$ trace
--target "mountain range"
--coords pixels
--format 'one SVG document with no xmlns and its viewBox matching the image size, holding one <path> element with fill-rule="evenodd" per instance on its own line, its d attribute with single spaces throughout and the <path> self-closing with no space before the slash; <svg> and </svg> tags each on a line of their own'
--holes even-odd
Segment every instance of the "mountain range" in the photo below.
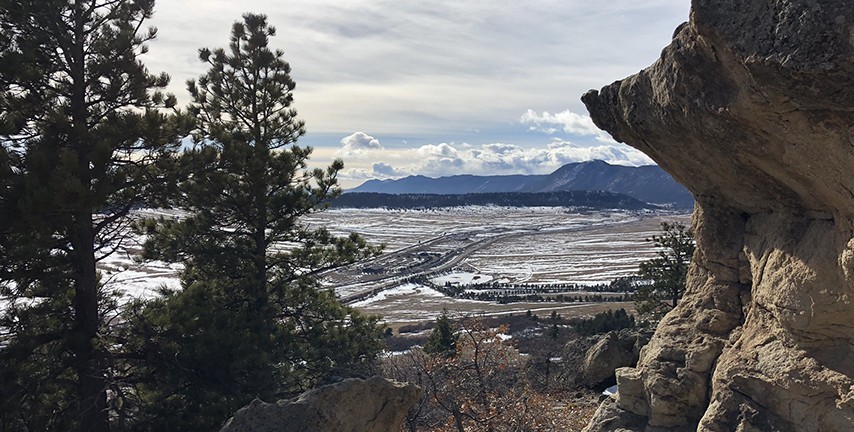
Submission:
<svg viewBox="0 0 854 432">
<path fill-rule="evenodd" d="M 459 194 L 512 192 L 519 193 L 538 193 L 543 192 L 588 190 L 621 193 L 645 202 L 660 204 L 669 204 L 681 208 L 689 208 L 693 206 L 694 200 L 690 192 L 659 167 L 654 165 L 634 167 L 614 165 L 599 160 L 567 164 L 548 175 L 511 175 L 489 176 L 461 175 L 433 178 L 418 175 L 392 180 L 370 180 L 346 192 L 368 192 L 392 194 Z"/>
<path fill-rule="evenodd" d="M 655 206 L 624 194 L 602 191 L 553 191 L 532 193 L 518 192 L 500 192 L 457 194 L 395 194 L 364 192 L 355 192 L 342 194 L 330 202 L 332 208 L 375 208 L 398 209 L 417 209 L 471 206 L 532 207 L 570 207 L 600 210 L 613 209 L 635 210 L 654 209 Z"/>
</svg>

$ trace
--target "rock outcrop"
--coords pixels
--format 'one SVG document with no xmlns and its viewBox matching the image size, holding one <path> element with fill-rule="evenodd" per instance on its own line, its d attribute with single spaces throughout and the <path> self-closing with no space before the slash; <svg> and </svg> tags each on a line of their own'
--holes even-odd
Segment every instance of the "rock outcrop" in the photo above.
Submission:
<svg viewBox="0 0 854 432">
<path fill-rule="evenodd" d="M 379 377 L 375 377 L 367 380 L 349 379 L 331 385 L 320 387 L 305 393 L 296 399 L 269 403 L 256 400 L 249 405 L 237 411 L 219 432 L 284 432 L 288 431 L 305 432 L 384 432 L 399 430 L 408 411 L 421 397 L 421 390 L 415 385 L 392 382 Z"/>
<path fill-rule="evenodd" d="M 854 125 L 854 8 L 849 0 L 693 0 L 690 21 L 679 28 L 657 62 L 636 75 L 582 96 L 595 122 L 617 139 L 645 152 L 693 193 L 697 201 L 693 223 L 698 246 L 690 271 L 687 290 L 679 306 L 662 320 L 651 342 L 643 349 L 638 367 L 618 369 L 618 401 L 604 403 L 586 430 L 677 431 L 850 431 L 854 425 Z"/>
<path fill-rule="evenodd" d="M 582 367 L 582 378 L 586 386 L 593 388 L 604 388 L 614 384 L 615 370 L 622 367 L 633 366 L 637 363 L 640 349 L 649 341 L 649 335 L 634 330 L 611 331 L 598 340 L 585 354 Z"/>
</svg>

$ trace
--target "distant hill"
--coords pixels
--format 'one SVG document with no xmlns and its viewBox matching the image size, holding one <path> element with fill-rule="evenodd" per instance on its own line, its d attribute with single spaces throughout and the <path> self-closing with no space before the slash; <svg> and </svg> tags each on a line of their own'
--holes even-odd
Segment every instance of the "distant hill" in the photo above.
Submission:
<svg viewBox="0 0 854 432">
<path fill-rule="evenodd" d="M 554 191 L 533 193 L 515 192 L 487 193 L 453 194 L 395 194 L 373 193 L 346 193 L 331 201 L 332 208 L 379 208 L 402 209 L 453 207 L 476 205 L 490 205 L 514 207 L 571 207 L 595 209 L 616 209 L 635 210 L 656 208 L 654 206 L 624 194 L 600 191 Z"/>
<path fill-rule="evenodd" d="M 411 176 L 395 180 L 370 180 L 347 192 L 371 192 L 393 194 L 457 194 L 515 192 L 541 192 L 589 190 L 605 191 L 625 194 L 645 202 L 674 205 L 683 208 L 693 206 L 693 197 L 688 190 L 673 180 L 671 176 L 656 165 L 636 167 L 612 165 L 602 161 L 591 161 L 565 165 L 549 175 L 521 175 L 487 176 L 461 175 L 436 178 L 421 176 Z"/>
</svg>

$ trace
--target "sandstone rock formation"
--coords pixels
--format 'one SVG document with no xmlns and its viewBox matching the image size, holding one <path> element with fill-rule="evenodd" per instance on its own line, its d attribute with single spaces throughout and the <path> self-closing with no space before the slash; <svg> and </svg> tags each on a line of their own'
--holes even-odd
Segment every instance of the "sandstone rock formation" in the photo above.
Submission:
<svg viewBox="0 0 854 432">
<path fill-rule="evenodd" d="M 614 384 L 615 370 L 622 367 L 633 366 L 637 363 L 640 349 L 649 341 L 648 335 L 632 330 L 611 331 L 605 335 L 588 350 L 583 360 L 582 377 L 585 384 L 589 387 L 598 387 L 603 388 Z"/>
<path fill-rule="evenodd" d="M 267 403 L 257 400 L 237 411 L 219 432 L 386 432 L 399 430 L 408 411 L 421 397 L 421 390 L 415 385 L 392 382 L 379 377 L 375 377 L 367 380 L 349 379 L 304 393 L 298 399 Z"/>
<path fill-rule="evenodd" d="M 697 201 L 693 222 L 698 246 L 689 275 L 687 291 L 679 306 L 664 318 L 635 368 L 618 369 L 618 401 L 604 403 L 586 430 L 679 431 L 854 431 L 854 149 L 854 8 L 849 0 L 693 0 L 690 21 L 680 27 L 658 61 L 636 75 L 584 95 L 583 99 L 597 125 L 619 140 L 642 150 L 693 192 Z"/>
</svg>

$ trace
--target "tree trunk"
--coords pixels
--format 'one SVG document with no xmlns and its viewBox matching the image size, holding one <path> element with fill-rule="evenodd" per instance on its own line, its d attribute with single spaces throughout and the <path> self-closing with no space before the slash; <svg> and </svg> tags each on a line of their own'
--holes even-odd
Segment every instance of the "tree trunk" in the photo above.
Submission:
<svg viewBox="0 0 854 432">
<path fill-rule="evenodd" d="M 109 431 L 106 396 L 107 380 L 105 374 L 104 356 L 100 347 L 99 334 L 101 322 L 98 309 L 98 285 L 95 267 L 94 250 L 94 236 L 90 215 L 80 214 L 75 222 L 72 242 L 75 252 L 74 267 L 77 274 L 74 283 L 75 293 L 73 303 L 75 324 L 71 347 L 75 358 L 74 365 L 77 376 L 77 388 L 76 425 L 78 431 Z"/>
<path fill-rule="evenodd" d="M 77 380 L 76 429 L 81 432 L 109 432 L 106 390 L 107 386 L 105 358 L 100 348 L 99 333 L 101 322 L 99 314 L 98 282 L 95 264 L 95 233 L 92 217 L 93 211 L 89 197 L 91 193 L 90 150 L 92 145 L 88 127 L 88 109 L 86 103 L 85 37 L 84 32 L 85 18 L 79 2 L 76 8 L 74 39 L 71 44 L 73 60 L 69 66 L 72 83 L 71 106 L 72 123 L 69 144 L 77 157 L 77 177 L 84 190 L 80 192 L 85 196 L 79 196 L 69 235 L 73 250 L 71 259 L 74 275 L 74 327 L 71 346 Z"/>
<path fill-rule="evenodd" d="M 266 308 L 268 300 L 267 289 L 267 246 L 266 231 L 268 224 L 268 181 L 267 170 L 269 163 L 269 150 L 261 135 L 261 125 L 258 119 L 258 111 L 257 102 L 254 98 L 252 102 L 253 128 L 253 155 L 254 161 L 249 165 L 255 168 L 252 174 L 252 191 L 255 213 L 254 239 L 255 245 L 254 257 L 256 268 L 256 296 L 259 306 Z M 251 89 L 255 90 L 257 83 L 253 82 Z"/>
</svg>

